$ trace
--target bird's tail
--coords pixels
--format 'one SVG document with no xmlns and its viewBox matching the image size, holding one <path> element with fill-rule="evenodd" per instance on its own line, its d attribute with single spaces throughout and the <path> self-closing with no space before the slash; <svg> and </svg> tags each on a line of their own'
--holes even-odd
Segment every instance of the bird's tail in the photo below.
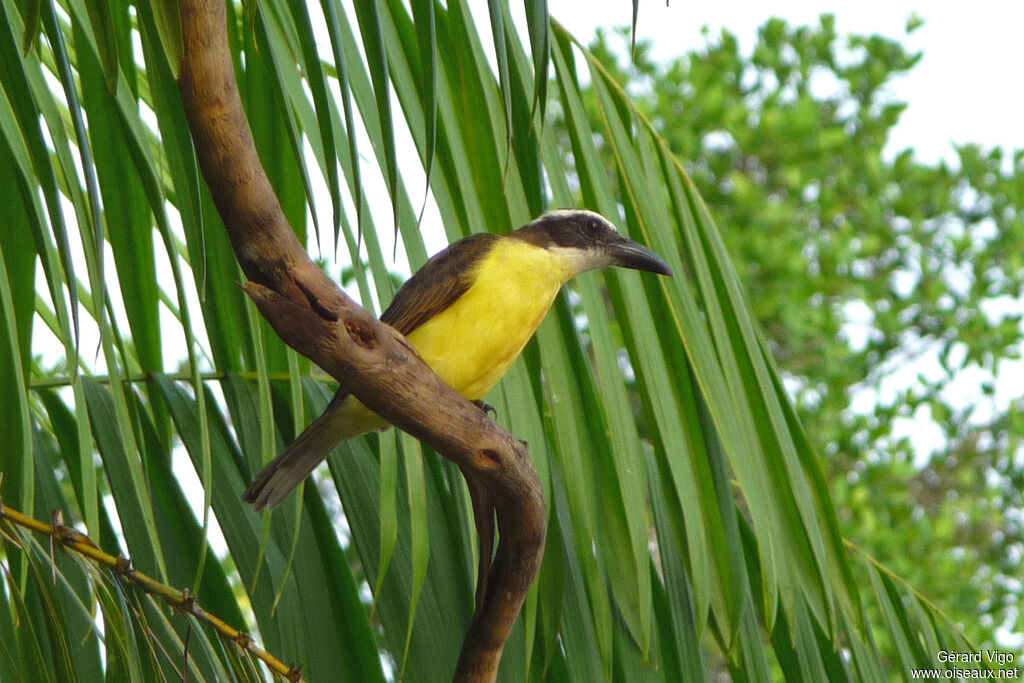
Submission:
<svg viewBox="0 0 1024 683">
<path fill-rule="evenodd" d="M 309 425 L 288 447 L 261 470 L 243 495 L 243 501 L 253 504 L 255 511 L 275 508 L 345 439 L 387 425 L 384 421 L 364 407 L 355 398 L 343 391 L 339 391 L 321 416 Z"/>
</svg>

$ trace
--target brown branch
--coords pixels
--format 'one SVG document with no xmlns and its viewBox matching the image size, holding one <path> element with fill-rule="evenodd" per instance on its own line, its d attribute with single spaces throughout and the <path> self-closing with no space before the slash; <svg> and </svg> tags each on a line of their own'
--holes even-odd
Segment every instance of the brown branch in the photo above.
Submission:
<svg viewBox="0 0 1024 683">
<path fill-rule="evenodd" d="M 496 517 L 500 538 L 493 560 L 479 563 L 488 573 L 479 579 L 482 587 L 454 677 L 460 681 L 494 681 L 504 644 L 539 568 L 546 530 L 546 510 L 540 482 L 525 445 L 490 420 L 485 413 L 455 392 L 428 368 L 400 334 L 379 322 L 353 301 L 313 263 L 288 224 L 258 158 L 239 97 L 225 30 L 224 0 L 180 0 L 184 50 L 179 85 L 200 165 L 228 232 L 241 267 L 250 281 L 242 286 L 285 342 L 320 366 L 366 406 L 457 464 L 470 484 L 479 531 L 493 527 L 489 520 Z M 489 558 L 493 548 L 493 533 L 484 533 L 481 551 Z"/>
<path fill-rule="evenodd" d="M 60 546 L 72 550 L 94 562 L 105 567 L 113 573 L 138 586 L 146 593 L 159 596 L 174 609 L 189 614 L 214 629 L 221 637 L 234 643 L 253 656 L 261 660 L 271 671 L 293 682 L 302 681 L 300 668 L 287 665 L 273 655 L 257 646 L 250 635 L 233 627 L 201 607 L 196 597 L 187 589 L 179 590 L 165 584 L 131 567 L 131 561 L 122 556 L 115 557 L 97 547 L 88 537 L 75 529 L 62 524 L 58 516 L 51 525 L 0 504 L 0 519 L 41 534 L 49 535 Z"/>
</svg>

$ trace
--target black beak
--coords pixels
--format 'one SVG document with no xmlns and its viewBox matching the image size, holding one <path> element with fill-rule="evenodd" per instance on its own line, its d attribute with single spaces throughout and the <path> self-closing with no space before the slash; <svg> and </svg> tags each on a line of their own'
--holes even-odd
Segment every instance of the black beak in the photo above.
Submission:
<svg viewBox="0 0 1024 683">
<path fill-rule="evenodd" d="M 613 265 L 621 267 L 654 273 L 671 277 L 673 274 L 671 269 L 665 261 L 651 250 L 641 244 L 627 240 L 610 245 L 609 252 L 613 259 Z"/>
</svg>

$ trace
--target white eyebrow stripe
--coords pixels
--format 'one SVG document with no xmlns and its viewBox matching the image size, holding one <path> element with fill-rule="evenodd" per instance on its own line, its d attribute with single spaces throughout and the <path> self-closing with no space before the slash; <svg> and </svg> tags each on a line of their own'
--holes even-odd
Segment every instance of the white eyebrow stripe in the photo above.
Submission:
<svg viewBox="0 0 1024 683">
<path fill-rule="evenodd" d="M 597 218 L 604 222 L 609 222 L 606 218 L 595 212 L 584 209 L 554 209 L 543 214 L 544 216 L 555 217 L 567 217 L 577 215 L 586 215 Z"/>
</svg>

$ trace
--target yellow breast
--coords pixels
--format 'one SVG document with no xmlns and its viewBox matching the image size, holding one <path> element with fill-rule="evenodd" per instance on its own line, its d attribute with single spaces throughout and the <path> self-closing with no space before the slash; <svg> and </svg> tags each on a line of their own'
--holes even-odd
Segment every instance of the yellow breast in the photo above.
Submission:
<svg viewBox="0 0 1024 683">
<path fill-rule="evenodd" d="M 413 331 L 407 338 L 439 376 L 470 400 L 480 400 L 503 377 L 541 323 L 562 285 L 574 274 L 571 263 L 564 257 L 516 239 L 504 239 L 497 242 L 478 267 L 474 284 L 451 306 Z"/>
</svg>

